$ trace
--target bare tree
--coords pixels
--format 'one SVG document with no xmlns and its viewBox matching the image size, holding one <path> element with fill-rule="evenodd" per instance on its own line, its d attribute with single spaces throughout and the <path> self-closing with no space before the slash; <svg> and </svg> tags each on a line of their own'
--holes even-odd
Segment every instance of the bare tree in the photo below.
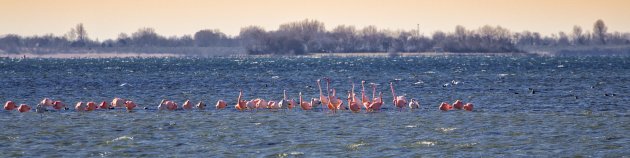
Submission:
<svg viewBox="0 0 630 158">
<path fill-rule="evenodd" d="M 594 40 L 600 43 L 605 45 L 606 43 L 607 27 L 603 21 L 603 20 L 600 19 L 596 21 L 593 27 L 593 36 Z"/>
<path fill-rule="evenodd" d="M 585 43 L 585 37 L 584 37 L 582 28 L 579 26 L 575 25 L 573 28 L 572 38 L 573 40 L 573 44 L 578 45 L 584 45 Z"/>
<path fill-rule="evenodd" d="M 75 29 L 77 37 L 77 41 L 80 42 L 84 43 L 88 40 L 88 36 L 87 32 L 84 27 L 82 23 L 80 23 L 76 25 Z"/>
</svg>

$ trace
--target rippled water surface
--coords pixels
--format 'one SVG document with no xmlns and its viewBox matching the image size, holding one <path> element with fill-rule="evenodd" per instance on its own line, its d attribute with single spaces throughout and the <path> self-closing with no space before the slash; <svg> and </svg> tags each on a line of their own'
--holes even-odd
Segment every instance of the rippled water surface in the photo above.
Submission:
<svg viewBox="0 0 630 158">
<path fill-rule="evenodd" d="M 130 113 L 117 110 L 106 110 L 82 113 L 71 110 L 58 112 L 36 113 L 0 112 L 0 157 L 14 156 L 119 157 L 159 157 L 163 156 L 188 157 L 208 156 L 229 157 L 380 157 L 453 156 L 469 157 L 492 156 L 605 156 L 618 157 L 630 155 L 630 116 L 627 111 L 630 103 L 630 57 L 542 57 L 443 56 L 437 57 L 372 58 L 364 57 L 330 58 L 107 58 L 93 59 L 0 59 L 0 103 L 9 100 L 34 106 L 45 96 L 72 105 L 79 101 L 110 101 L 114 97 L 129 98 L 141 107 Z M 384 93 L 385 109 L 374 113 L 358 113 L 342 112 L 334 114 L 320 109 L 309 111 L 294 110 L 239 112 L 230 106 L 227 110 L 155 111 L 160 99 L 171 99 L 180 103 L 187 99 L 206 102 L 211 106 L 219 99 L 227 100 L 229 105 L 234 105 L 239 89 L 244 89 L 245 99 L 264 98 L 279 101 L 285 88 L 290 97 L 296 97 L 300 91 L 309 98 L 318 96 L 316 78 L 332 77 L 332 86 L 344 97 L 352 82 L 359 85 L 362 80 L 379 85 L 377 90 Z M 421 109 L 400 111 L 391 107 L 391 95 L 388 83 L 395 83 L 397 94 L 420 100 Z M 456 111 L 442 112 L 437 109 L 439 102 L 456 100 L 475 103 L 474 112 Z"/>
</svg>

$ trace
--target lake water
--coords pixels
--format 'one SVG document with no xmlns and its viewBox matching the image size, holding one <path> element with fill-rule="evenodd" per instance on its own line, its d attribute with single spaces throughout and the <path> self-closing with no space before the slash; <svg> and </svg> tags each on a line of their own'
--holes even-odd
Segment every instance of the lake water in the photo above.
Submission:
<svg viewBox="0 0 630 158">
<path fill-rule="evenodd" d="M 34 106 L 44 97 L 60 100 L 70 106 L 79 101 L 111 101 L 115 96 L 131 99 L 141 107 L 130 113 L 117 110 L 105 110 L 81 113 L 72 110 L 39 114 L 34 112 L 24 113 L 0 111 L 0 157 L 18 156 L 75 157 L 201 157 L 408 157 L 428 156 L 485 157 L 505 156 L 510 157 L 567 156 L 622 157 L 630 155 L 630 116 L 628 112 L 630 100 L 630 57 L 552 57 L 500 56 L 426 56 L 397 58 L 377 57 L 312 57 L 290 58 L 279 57 L 245 58 L 108 58 L 85 59 L 0 58 L 0 103 L 9 100 Z M 160 99 L 170 99 L 180 103 L 187 99 L 195 102 L 202 100 L 212 107 L 219 98 L 228 101 L 228 105 L 234 105 L 239 89 L 244 89 L 245 99 L 264 98 L 279 101 L 285 88 L 290 97 L 296 97 L 299 91 L 309 98 L 319 96 L 316 80 L 324 77 L 332 78 L 332 86 L 344 97 L 352 82 L 360 85 L 361 80 L 379 85 L 378 90 L 384 93 L 385 106 L 380 112 L 366 113 L 339 112 L 334 114 L 326 110 L 303 111 L 299 110 L 239 112 L 231 106 L 224 110 L 155 111 Z M 397 94 L 420 100 L 421 109 L 400 111 L 392 108 L 389 82 L 395 83 Z M 438 110 L 439 103 L 456 99 L 475 104 L 473 113 L 459 110 L 444 112 Z"/>
</svg>

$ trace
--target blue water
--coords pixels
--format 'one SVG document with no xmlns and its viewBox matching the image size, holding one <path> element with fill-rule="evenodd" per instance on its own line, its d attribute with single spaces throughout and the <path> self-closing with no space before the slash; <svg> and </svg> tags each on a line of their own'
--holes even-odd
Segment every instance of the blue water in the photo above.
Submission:
<svg viewBox="0 0 630 158">
<path fill-rule="evenodd" d="M 70 106 L 79 101 L 110 101 L 115 97 L 128 98 L 141 107 L 130 113 L 110 110 L 81 113 L 72 110 L 39 114 L 32 111 L 28 113 L 0 111 L 0 157 L 14 156 L 117 157 L 189 157 L 206 156 L 229 157 L 387 157 L 447 156 L 468 157 L 495 156 L 604 156 L 617 157 L 630 155 L 630 116 L 628 112 L 630 100 L 630 57 L 529 57 L 497 56 L 439 56 L 391 58 L 376 57 L 318 58 L 131 58 L 71 59 L 0 59 L 0 103 L 9 100 L 34 106 L 44 97 L 60 100 Z M 239 89 L 244 89 L 245 99 L 264 98 L 278 101 L 282 96 L 282 90 L 287 90 L 289 97 L 296 97 L 299 91 L 309 98 L 317 97 L 319 92 L 315 81 L 323 77 L 332 77 L 332 85 L 344 97 L 352 82 L 360 85 L 361 80 L 380 85 L 377 90 L 383 92 L 386 103 L 383 110 L 373 113 L 358 113 L 342 112 L 334 114 L 322 109 L 312 110 L 238 112 L 231 106 L 226 110 L 155 111 L 160 99 L 170 99 L 180 103 L 189 98 L 193 102 L 204 101 L 211 107 L 219 98 L 228 101 L 228 105 L 234 105 Z M 392 108 L 388 82 L 394 82 L 398 94 L 420 100 L 421 109 L 400 111 Z M 436 107 L 443 101 L 453 102 L 456 98 L 475 104 L 474 112 L 457 111 L 441 112 Z"/>
</svg>

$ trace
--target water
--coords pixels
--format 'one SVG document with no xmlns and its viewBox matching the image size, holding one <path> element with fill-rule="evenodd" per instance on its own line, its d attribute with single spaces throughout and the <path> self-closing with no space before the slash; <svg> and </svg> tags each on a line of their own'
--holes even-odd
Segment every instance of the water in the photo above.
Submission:
<svg viewBox="0 0 630 158">
<path fill-rule="evenodd" d="M 115 157 L 192 157 L 207 156 L 230 157 L 387 157 L 447 156 L 468 157 L 495 156 L 603 156 L 618 157 L 630 155 L 629 145 L 630 118 L 628 113 L 630 88 L 630 57 L 532 57 L 490 56 L 433 56 L 431 57 L 377 58 L 361 57 L 332 58 L 120 58 L 76 59 L 0 59 L 0 102 L 11 100 L 33 106 L 44 97 L 61 100 L 70 106 L 79 101 L 109 101 L 116 96 L 133 100 L 141 107 L 131 113 L 116 110 L 79 113 L 73 110 L 40 114 L 0 111 L 0 157 L 16 156 Z M 302 92 L 309 98 L 319 96 L 315 80 L 323 77 L 332 77 L 332 85 L 344 98 L 353 81 L 360 88 L 361 80 L 378 84 L 378 90 L 384 93 L 385 109 L 375 113 L 357 113 L 343 112 L 335 114 L 317 109 L 313 111 L 278 111 L 238 112 L 231 106 L 225 110 L 157 112 L 154 107 L 164 98 L 182 102 L 188 98 L 194 103 L 201 100 L 212 106 L 219 99 L 227 100 L 229 105 L 234 105 L 239 89 L 244 89 L 245 99 L 264 98 L 279 101 L 285 88 L 291 98 Z M 388 82 L 394 82 L 398 94 L 420 100 L 421 109 L 400 111 L 392 108 Z M 456 98 L 476 104 L 474 112 L 457 111 L 441 112 L 436 107 L 443 101 L 453 102 Z"/>
</svg>

